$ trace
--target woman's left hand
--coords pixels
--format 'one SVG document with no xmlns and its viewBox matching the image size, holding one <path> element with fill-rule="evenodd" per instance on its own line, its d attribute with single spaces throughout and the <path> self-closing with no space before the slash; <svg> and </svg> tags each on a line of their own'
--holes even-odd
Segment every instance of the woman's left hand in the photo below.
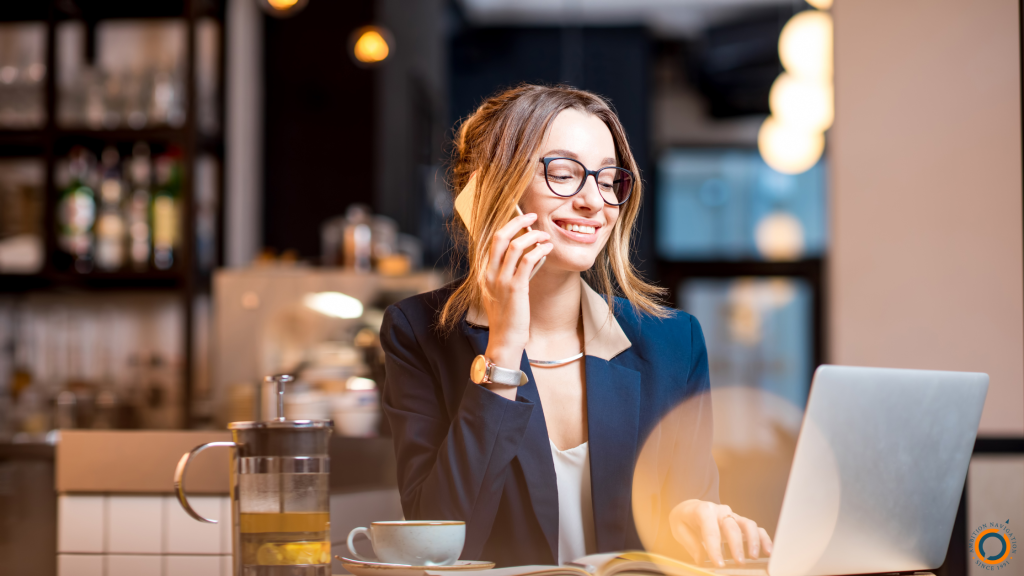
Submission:
<svg viewBox="0 0 1024 576">
<path fill-rule="evenodd" d="M 711 562 L 717 566 L 724 566 L 721 544 L 724 538 L 734 559 L 743 564 L 747 558 L 757 559 L 763 551 L 765 556 L 771 555 L 772 543 L 766 531 L 751 520 L 733 513 L 729 506 L 701 500 L 687 500 L 677 505 L 670 513 L 669 520 L 673 536 L 682 544 L 696 563 L 701 563 L 706 555 Z"/>
</svg>

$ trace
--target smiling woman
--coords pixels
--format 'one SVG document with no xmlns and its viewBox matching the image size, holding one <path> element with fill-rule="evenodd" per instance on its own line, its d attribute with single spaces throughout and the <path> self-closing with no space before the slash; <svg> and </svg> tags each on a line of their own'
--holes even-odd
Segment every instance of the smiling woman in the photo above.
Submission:
<svg viewBox="0 0 1024 576">
<path fill-rule="evenodd" d="M 642 548 L 631 512 L 632 471 L 642 444 L 666 412 L 685 401 L 697 408 L 667 444 L 671 456 L 652 481 L 673 495 L 656 510 L 645 510 L 690 559 L 722 562 L 721 542 L 739 561 L 771 550 L 765 530 L 718 502 L 718 474 L 712 455 L 707 353 L 699 323 L 690 315 L 658 305 L 660 289 L 639 279 L 630 260 L 630 241 L 642 194 L 639 173 L 618 118 L 602 98 L 573 88 L 523 85 L 487 99 L 460 127 L 452 170 L 454 188 L 461 191 L 474 178 L 471 216 L 462 236 L 470 267 L 466 277 L 441 290 L 413 297 L 388 308 L 381 331 L 387 374 L 382 402 L 395 436 L 400 491 L 406 519 L 465 520 L 467 527 L 463 558 L 484 559 L 505 565 L 565 563 L 591 553 Z"/>
</svg>

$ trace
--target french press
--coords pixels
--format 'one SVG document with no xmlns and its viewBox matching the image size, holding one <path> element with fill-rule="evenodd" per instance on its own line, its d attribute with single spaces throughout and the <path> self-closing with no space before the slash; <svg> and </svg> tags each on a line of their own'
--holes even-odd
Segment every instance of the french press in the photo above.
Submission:
<svg viewBox="0 0 1024 576">
<path fill-rule="evenodd" d="M 238 576 L 330 576 L 329 467 L 328 443 L 333 423 L 329 420 L 285 420 L 283 409 L 284 385 L 294 379 L 289 375 L 267 376 L 266 382 L 277 386 L 278 419 L 266 421 L 229 423 L 228 429 L 232 431 L 233 442 L 212 442 L 198 446 L 182 456 L 176 468 L 174 482 L 180 504 L 189 515 L 201 522 L 218 523 L 193 511 L 186 496 L 184 479 L 189 462 L 193 457 L 207 448 L 220 447 L 234 448 L 229 472 L 233 544 L 233 575 Z"/>
</svg>

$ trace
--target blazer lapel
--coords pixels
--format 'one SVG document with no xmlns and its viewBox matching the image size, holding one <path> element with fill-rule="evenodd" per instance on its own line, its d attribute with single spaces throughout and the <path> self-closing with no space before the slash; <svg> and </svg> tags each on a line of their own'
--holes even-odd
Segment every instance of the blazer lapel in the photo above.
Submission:
<svg viewBox="0 0 1024 576">
<path fill-rule="evenodd" d="M 533 510 L 549 546 L 553 563 L 557 563 L 558 527 L 558 512 L 557 483 L 545 419 L 536 383 L 525 352 L 522 357 L 520 369 L 527 374 L 528 382 L 517 390 L 517 398 L 525 399 L 535 404 L 528 426 L 517 456 L 525 478 Z M 464 321 L 462 330 L 469 340 L 475 354 L 482 354 L 486 351 L 489 333 L 487 328 Z"/>
<path fill-rule="evenodd" d="M 586 359 L 586 383 L 592 500 L 594 515 L 595 535 L 598 552 L 608 552 L 625 549 L 628 527 L 632 526 L 631 507 L 633 473 L 637 456 L 639 431 L 641 376 L 639 372 L 612 363 L 606 360 L 588 355 Z"/>
</svg>

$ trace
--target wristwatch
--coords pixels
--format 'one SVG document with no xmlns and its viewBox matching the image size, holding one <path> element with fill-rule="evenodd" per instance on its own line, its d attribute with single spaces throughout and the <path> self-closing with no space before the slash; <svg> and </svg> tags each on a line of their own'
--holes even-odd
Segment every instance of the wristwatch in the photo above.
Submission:
<svg viewBox="0 0 1024 576">
<path fill-rule="evenodd" d="M 470 380 L 476 384 L 488 384 L 492 383 L 510 386 L 521 386 L 527 383 L 528 379 L 526 375 L 523 371 L 504 368 L 498 366 L 491 362 L 483 355 L 477 355 L 474 359 L 470 371 Z"/>
</svg>

